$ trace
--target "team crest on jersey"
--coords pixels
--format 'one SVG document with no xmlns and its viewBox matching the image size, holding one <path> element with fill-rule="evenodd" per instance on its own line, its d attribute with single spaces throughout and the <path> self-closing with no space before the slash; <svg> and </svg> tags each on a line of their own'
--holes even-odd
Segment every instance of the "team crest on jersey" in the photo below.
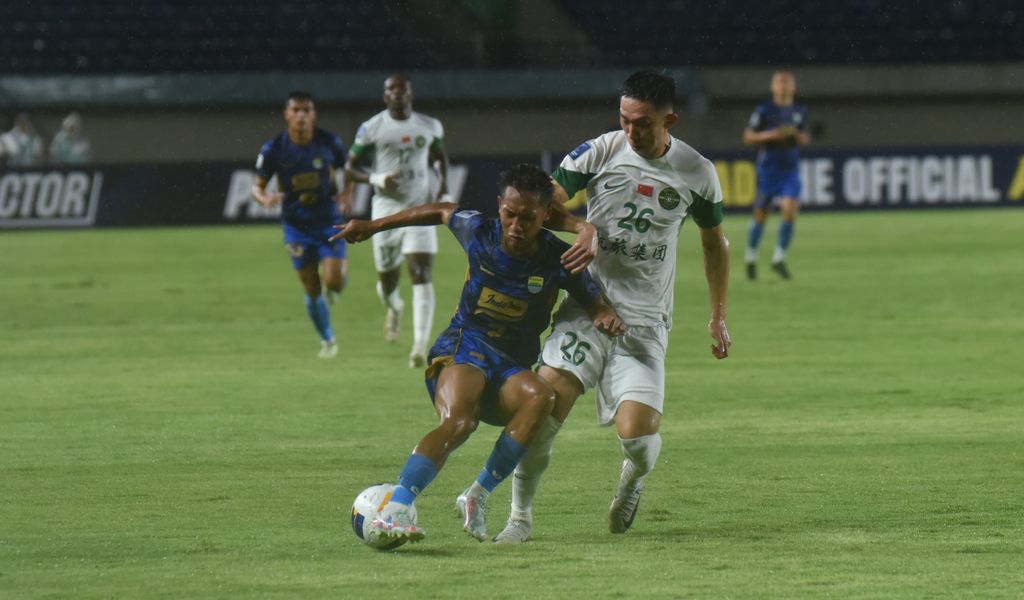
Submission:
<svg viewBox="0 0 1024 600">
<path fill-rule="evenodd" d="M 535 294 L 539 293 L 543 289 L 544 281 L 543 277 L 539 276 L 529 276 L 527 283 L 527 288 L 529 292 Z"/>
<path fill-rule="evenodd" d="M 681 200 L 680 195 L 672 187 L 667 187 L 662 189 L 658 196 L 659 205 L 666 210 L 673 210 L 678 206 Z"/>
<path fill-rule="evenodd" d="M 570 158 L 574 159 L 578 159 L 581 155 L 588 151 L 592 147 L 586 142 L 580 145 L 576 148 L 569 154 Z"/>
<path fill-rule="evenodd" d="M 323 163 L 322 159 L 318 158 L 314 158 L 312 162 L 313 167 L 318 170 L 322 168 L 323 164 Z"/>
<path fill-rule="evenodd" d="M 420 135 L 415 138 L 415 144 L 417 148 L 421 148 L 426 144 L 426 140 L 424 136 Z"/>
</svg>

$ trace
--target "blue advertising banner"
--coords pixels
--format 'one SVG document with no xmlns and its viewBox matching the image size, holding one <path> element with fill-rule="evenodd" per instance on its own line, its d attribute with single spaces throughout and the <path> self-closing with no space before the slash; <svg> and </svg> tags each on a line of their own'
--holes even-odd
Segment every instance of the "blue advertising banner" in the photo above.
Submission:
<svg viewBox="0 0 1024 600">
<path fill-rule="evenodd" d="M 801 201 L 804 208 L 812 210 L 857 210 L 901 208 L 957 207 L 1024 204 L 1024 146 L 997 146 L 993 147 L 973 147 L 883 148 L 805 152 L 799 162 L 802 185 Z M 711 154 L 721 182 L 726 205 L 735 208 L 751 207 L 756 195 L 756 171 L 752 154 Z"/>
<path fill-rule="evenodd" d="M 279 218 L 279 210 L 260 207 L 248 195 L 254 175 L 251 166 L 235 163 L 104 165 L 72 170 L 9 170 L 0 172 L 0 229 L 109 226 L 184 225 L 272 222 Z M 863 210 L 1001 206 L 1024 206 L 1024 146 L 975 147 L 881 148 L 858 150 L 818 150 L 806 153 L 801 160 L 802 200 L 805 210 Z M 539 156 L 457 157 L 449 169 L 449 188 L 457 201 L 489 214 L 496 214 L 497 181 L 501 171 L 519 162 L 550 162 L 551 155 Z M 756 172 L 752 152 L 709 153 L 720 179 L 727 211 L 748 210 L 757 195 Z M 358 187 L 352 216 L 364 218 L 369 214 L 369 187 Z"/>
</svg>

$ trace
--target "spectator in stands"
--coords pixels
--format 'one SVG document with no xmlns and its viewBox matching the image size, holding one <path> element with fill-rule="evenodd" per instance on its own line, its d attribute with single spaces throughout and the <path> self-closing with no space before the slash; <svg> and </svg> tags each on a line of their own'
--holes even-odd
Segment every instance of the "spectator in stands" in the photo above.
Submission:
<svg viewBox="0 0 1024 600">
<path fill-rule="evenodd" d="M 91 155 L 91 148 L 90 141 L 82 135 L 81 128 L 82 120 L 80 114 L 76 112 L 72 112 L 64 118 L 61 128 L 54 137 L 49 147 L 49 158 L 51 163 L 57 165 L 81 165 L 89 162 Z"/>
<path fill-rule="evenodd" d="M 20 113 L 15 117 L 14 126 L 10 131 L 0 135 L 0 154 L 7 155 L 7 167 L 32 167 L 38 165 L 42 157 L 42 150 L 43 146 L 42 139 L 36 134 L 27 113 Z"/>
</svg>

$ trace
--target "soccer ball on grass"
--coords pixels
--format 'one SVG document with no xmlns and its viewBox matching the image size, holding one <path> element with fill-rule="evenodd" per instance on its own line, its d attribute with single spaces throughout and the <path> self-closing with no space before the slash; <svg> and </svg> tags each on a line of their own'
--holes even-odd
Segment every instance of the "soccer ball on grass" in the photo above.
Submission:
<svg viewBox="0 0 1024 600">
<path fill-rule="evenodd" d="M 379 532 L 371 527 L 372 521 L 379 516 L 381 511 L 391 498 L 395 486 L 391 484 L 376 484 L 361 492 L 356 498 L 353 504 L 351 514 L 351 522 L 354 533 L 363 543 L 372 548 L 379 550 L 391 550 L 397 548 L 405 543 L 407 539 L 384 539 L 379 536 Z M 415 505 L 411 505 L 411 510 L 414 522 L 416 518 Z"/>
</svg>

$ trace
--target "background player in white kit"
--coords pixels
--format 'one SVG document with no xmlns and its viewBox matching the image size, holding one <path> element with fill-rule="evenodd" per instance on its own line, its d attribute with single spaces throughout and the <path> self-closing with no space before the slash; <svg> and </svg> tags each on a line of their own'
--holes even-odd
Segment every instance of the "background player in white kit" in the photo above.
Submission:
<svg viewBox="0 0 1024 600">
<path fill-rule="evenodd" d="M 372 219 L 379 219 L 411 207 L 434 201 L 450 201 L 447 189 L 447 161 L 443 140 L 443 127 L 438 120 L 412 110 L 412 84 L 405 75 L 395 74 L 385 79 L 383 100 L 387 108 L 362 124 L 358 130 L 346 166 L 346 182 L 368 182 L 373 186 Z M 437 239 L 434 226 L 424 226 L 390 230 L 372 237 L 375 266 L 379 276 L 376 292 L 387 309 L 384 330 L 385 340 L 397 342 L 403 303 L 398 288 L 401 262 L 407 262 L 412 283 L 414 340 L 409 359 L 410 368 L 425 366 L 435 304 L 431 273 L 433 258 L 437 251 Z M 441 183 L 435 198 L 431 193 L 429 171 L 434 168 Z M 369 174 L 359 168 L 360 159 L 372 155 L 372 170 Z"/>
<path fill-rule="evenodd" d="M 713 164 L 680 140 L 669 135 L 668 129 L 679 119 L 674 112 L 675 88 L 672 78 L 649 70 L 631 74 L 620 91 L 620 131 L 605 134 L 576 147 L 554 172 L 556 197 L 563 202 L 585 187 L 588 195 L 588 221 L 597 227 L 600 248 L 589 270 L 629 329 L 624 336 L 612 339 L 597 332 L 576 303 L 567 299 L 556 313 L 552 332 L 544 346 L 539 374 L 554 386 L 557 396 L 555 409 L 516 469 L 513 485 L 512 511 L 506 528 L 494 539 L 501 544 L 526 541 L 532 531 L 532 503 L 540 478 L 549 463 L 552 442 L 579 394 L 595 387 L 599 424 L 615 424 L 625 458 L 608 516 L 610 532 L 623 534 L 633 523 L 646 474 L 654 467 L 662 444 L 659 429 L 664 400 L 664 360 L 672 313 L 677 239 L 684 220 L 691 216 L 699 228 L 711 306 L 709 332 L 714 341 L 711 351 L 718 360 L 726 357 L 731 343 L 725 322 L 728 279 L 728 243 L 722 227 L 721 190 Z"/>
</svg>

